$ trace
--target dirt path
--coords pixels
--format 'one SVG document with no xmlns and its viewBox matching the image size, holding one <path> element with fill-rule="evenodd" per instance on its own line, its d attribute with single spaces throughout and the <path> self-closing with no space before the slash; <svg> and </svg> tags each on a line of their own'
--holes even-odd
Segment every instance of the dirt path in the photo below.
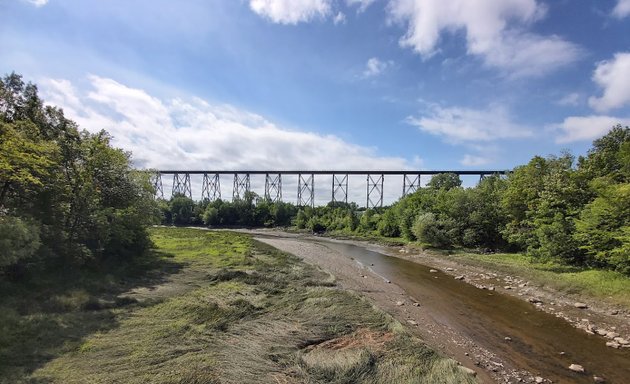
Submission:
<svg viewBox="0 0 630 384">
<path fill-rule="evenodd" d="M 323 244 L 306 243 L 297 239 L 259 237 L 258 240 L 295 255 L 334 274 L 343 288 L 357 292 L 373 300 L 375 305 L 385 310 L 402 323 L 409 325 L 411 329 L 429 344 L 459 361 L 465 366 L 476 371 L 481 382 L 505 382 L 506 378 L 516 383 L 520 379 L 526 382 L 534 382 L 534 375 L 527 372 L 516 370 L 492 352 L 481 347 L 474 341 L 451 327 L 442 319 L 434 317 L 426 307 L 413 303 L 419 303 L 416 299 L 407 295 L 404 290 L 395 284 L 387 281 L 364 266 L 363 267 L 350 258 L 343 256 Z"/>
</svg>

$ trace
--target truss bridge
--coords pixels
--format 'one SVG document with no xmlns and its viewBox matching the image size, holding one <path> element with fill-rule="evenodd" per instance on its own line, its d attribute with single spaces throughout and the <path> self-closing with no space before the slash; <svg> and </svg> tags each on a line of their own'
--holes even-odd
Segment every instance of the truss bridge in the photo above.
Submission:
<svg viewBox="0 0 630 384">
<path fill-rule="evenodd" d="M 221 191 L 221 180 L 226 180 L 232 184 L 232 200 L 242 199 L 246 193 L 252 191 L 251 182 L 251 176 L 264 177 L 264 192 L 260 195 L 272 202 L 283 201 L 283 181 L 291 180 L 294 188 L 297 181 L 297 206 L 315 206 L 315 178 L 326 178 L 330 186 L 330 201 L 348 203 L 349 187 L 349 178 L 356 175 L 363 176 L 365 181 L 362 186 L 352 188 L 364 188 L 366 208 L 383 207 L 385 176 L 396 179 L 401 185 L 401 197 L 411 193 L 421 187 L 422 177 L 429 177 L 443 173 L 451 173 L 461 176 L 477 176 L 481 179 L 487 176 L 496 175 L 505 175 L 508 171 L 500 170 L 419 170 L 415 171 L 405 170 L 398 171 L 356 170 L 351 171 L 331 170 L 302 171 L 298 170 L 279 171 L 251 170 L 226 171 L 180 170 L 159 170 L 154 172 L 153 181 L 157 198 L 164 198 L 164 191 L 163 178 L 172 178 L 171 191 L 171 196 L 179 194 L 192 198 L 193 194 L 193 187 L 191 183 L 191 174 L 201 181 L 200 190 L 202 199 L 213 201 L 222 198 Z"/>
</svg>

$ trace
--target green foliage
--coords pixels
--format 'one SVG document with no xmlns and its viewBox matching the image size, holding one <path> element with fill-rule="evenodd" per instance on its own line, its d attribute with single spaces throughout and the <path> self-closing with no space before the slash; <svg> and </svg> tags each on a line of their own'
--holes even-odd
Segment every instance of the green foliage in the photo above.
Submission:
<svg viewBox="0 0 630 384">
<path fill-rule="evenodd" d="M 4 216 L 0 216 L 0 249 L 3 249 L 0 253 L 0 268 L 13 265 L 22 260 L 26 260 L 34 256 L 40 245 L 39 224 L 19 217 Z"/>
<path fill-rule="evenodd" d="M 148 174 L 132 170 L 130 154 L 112 147 L 110 135 L 103 131 L 94 134 L 79 130 L 76 124 L 65 117 L 60 109 L 44 105 L 34 85 L 24 83 L 19 75 L 11 74 L 0 80 L 0 218 L 4 221 L 16 220 L 14 231 L 1 231 L 0 243 L 10 244 L 4 266 L 9 259 L 16 263 L 28 258 L 37 261 L 28 264 L 42 267 L 61 262 L 77 265 L 103 261 L 110 258 L 131 258 L 143 252 L 151 245 L 145 229 L 158 214 Z M 19 243 L 30 241 L 29 247 L 20 247 Z"/>
<path fill-rule="evenodd" d="M 426 213 L 418 215 L 413 225 L 412 230 L 415 236 L 420 242 L 428 244 L 435 247 L 451 247 L 458 236 L 458 231 L 456 223 L 454 220 L 449 218 L 437 219 L 433 213 Z"/>
<path fill-rule="evenodd" d="M 440 190 L 441 189 L 448 190 L 459 187 L 461 186 L 462 182 L 458 175 L 453 173 L 441 173 L 433 176 L 427 184 L 429 188 Z"/>
</svg>

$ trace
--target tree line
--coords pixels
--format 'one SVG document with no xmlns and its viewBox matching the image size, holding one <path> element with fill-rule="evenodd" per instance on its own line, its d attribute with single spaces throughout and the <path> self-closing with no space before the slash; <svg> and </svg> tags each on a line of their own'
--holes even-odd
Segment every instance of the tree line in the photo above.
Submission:
<svg viewBox="0 0 630 384">
<path fill-rule="evenodd" d="M 108 132 L 91 133 L 81 129 L 58 108 L 44 104 L 35 85 L 24 83 L 20 75 L 10 74 L 0 80 L 0 276 L 19 277 L 30 271 L 57 266 L 97 266 L 106 261 L 132 260 L 152 246 L 145 227 L 155 223 L 180 225 L 294 227 L 319 233 L 331 232 L 402 239 L 442 248 L 458 247 L 521 252 L 542 260 L 555 260 L 576 265 L 614 269 L 630 275 L 630 128 L 618 125 L 594 142 L 587 154 L 576 159 L 569 153 L 548 157 L 535 156 L 526 164 L 515 168 L 505 177 L 486 177 L 473 188 L 463 188 L 459 176 L 452 174 L 435 175 L 426 186 L 387 207 L 376 209 L 363 209 L 354 204 L 336 203 L 315 207 L 297 207 L 291 203 L 267 201 L 250 191 L 237 201 L 194 201 L 180 194 L 167 200 L 155 200 L 148 172 L 133 169 L 130 154 L 112 146 Z"/>
<path fill-rule="evenodd" d="M 44 268 L 93 266 L 108 260 L 128 260 L 143 253 L 151 244 L 146 231 L 147 225 L 159 222 L 159 214 L 147 173 L 133 170 L 130 154 L 112 146 L 110 135 L 104 131 L 93 133 L 80 129 L 76 123 L 66 117 L 61 109 L 43 104 L 35 84 L 26 84 L 19 75 L 13 73 L 0 79 L 0 275 L 21 279 L 27 272 L 35 272 Z"/>
<path fill-rule="evenodd" d="M 497 176 L 485 177 L 475 187 L 465 188 L 456 174 L 440 174 L 433 177 L 426 187 L 406 196 L 390 206 L 377 209 L 363 209 L 354 204 L 336 203 L 315 207 L 298 207 L 285 202 L 272 203 L 250 192 L 243 199 L 232 202 L 217 200 L 196 202 L 182 195 L 160 201 L 163 224 L 225 226 L 291 226 L 319 233 L 329 232 L 402 239 L 440 248 L 460 247 L 525 253 L 540 260 L 553 260 L 575 265 L 613 269 L 630 275 L 630 127 L 614 126 L 605 136 L 595 140 L 587 155 L 576 158 L 568 153 L 548 157 L 535 156 L 527 164 L 515 167 L 506 177 Z"/>
</svg>

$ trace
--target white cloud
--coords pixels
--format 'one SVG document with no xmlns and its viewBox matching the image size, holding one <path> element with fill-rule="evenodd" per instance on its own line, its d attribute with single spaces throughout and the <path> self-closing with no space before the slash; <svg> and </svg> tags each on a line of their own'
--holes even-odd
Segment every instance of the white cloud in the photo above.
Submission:
<svg viewBox="0 0 630 384">
<path fill-rule="evenodd" d="M 399 157 L 385 157 L 377 155 L 375 149 L 352 144 L 335 136 L 283 129 L 260 116 L 228 105 L 213 105 L 199 98 L 164 100 L 154 97 L 143 90 L 129 87 L 113 80 L 96 76 L 90 76 L 91 91 L 79 90 L 68 81 L 49 79 L 42 82 L 42 94 L 48 103 L 63 107 L 66 115 L 79 123 L 81 127 L 93 132 L 105 129 L 114 135 L 114 144 L 132 152 L 137 164 L 142 167 L 169 168 L 260 169 L 291 169 L 408 169 L 414 165 Z"/>
<path fill-rule="evenodd" d="M 608 116 L 594 115 L 589 116 L 572 116 L 565 118 L 563 122 L 558 124 L 552 125 L 551 128 L 560 131 L 561 135 L 557 137 L 556 142 L 561 143 L 566 143 L 578 141 L 592 140 L 602 136 L 608 132 L 614 125 L 621 124 L 625 126 L 630 125 L 630 118 L 621 118 Z"/>
<path fill-rule="evenodd" d="M 630 0 L 618 0 L 617 4 L 613 10 L 612 15 L 617 18 L 621 19 L 630 15 Z"/>
<path fill-rule="evenodd" d="M 437 136 L 441 136 L 451 143 L 474 142 L 486 142 L 501 139 L 525 137 L 531 136 L 532 132 L 528 127 L 514 123 L 508 111 L 503 107 L 494 105 L 485 110 L 481 110 L 458 107 L 452 107 L 444 108 L 438 105 L 432 105 L 424 116 L 407 118 L 408 123 L 417 127 L 422 131 Z"/>
<path fill-rule="evenodd" d="M 336 16 L 333 19 L 333 21 L 335 25 L 346 22 L 346 17 L 344 13 L 340 12 L 338 12 Z"/>
<path fill-rule="evenodd" d="M 36 7 L 41 7 L 45 5 L 50 1 L 48 0 L 23 0 L 35 6 Z"/>
<path fill-rule="evenodd" d="M 364 12 L 371 4 L 375 2 L 375 0 L 346 0 L 346 4 L 350 6 L 358 5 L 358 12 Z"/>
<path fill-rule="evenodd" d="M 460 30 L 465 30 L 468 53 L 482 58 L 487 66 L 500 69 L 512 77 L 538 76 L 575 61 L 581 53 L 578 46 L 557 36 L 543 36 L 526 32 L 525 27 L 545 16 L 546 8 L 535 0 L 504 0 L 498 1 L 476 0 L 392 0 L 388 8 L 391 19 L 407 25 L 407 31 L 400 41 L 401 46 L 411 48 L 425 59 L 430 57 L 438 51 L 438 46 L 442 33 L 448 32 L 454 33 Z"/>
<path fill-rule="evenodd" d="M 332 0 L 249 0 L 250 8 L 259 15 L 267 18 L 275 23 L 286 24 L 297 24 L 300 22 L 307 22 L 312 20 L 317 17 L 327 17 L 331 11 L 331 6 Z"/>
<path fill-rule="evenodd" d="M 557 104 L 565 106 L 576 106 L 580 104 L 580 101 L 581 97 L 579 93 L 569 93 L 556 102 L 558 103 Z"/>
<path fill-rule="evenodd" d="M 593 75 L 593 81 L 603 88 L 603 95 L 600 97 L 593 97 L 589 98 L 589 105 L 599 112 L 602 112 L 623 106 L 630 103 L 630 52 L 621 52 L 615 54 L 612 60 L 603 61 L 598 63 Z"/>
<path fill-rule="evenodd" d="M 462 159 L 461 159 L 460 163 L 461 165 L 469 167 L 486 165 L 490 163 L 491 161 L 490 159 L 485 157 L 467 154 L 466 153 Z"/>
<path fill-rule="evenodd" d="M 393 61 L 382 61 L 375 57 L 372 57 L 367 61 L 365 71 L 364 69 L 363 76 L 367 78 L 369 77 L 373 77 L 377 76 L 381 74 L 389 67 L 393 66 Z"/>
</svg>

